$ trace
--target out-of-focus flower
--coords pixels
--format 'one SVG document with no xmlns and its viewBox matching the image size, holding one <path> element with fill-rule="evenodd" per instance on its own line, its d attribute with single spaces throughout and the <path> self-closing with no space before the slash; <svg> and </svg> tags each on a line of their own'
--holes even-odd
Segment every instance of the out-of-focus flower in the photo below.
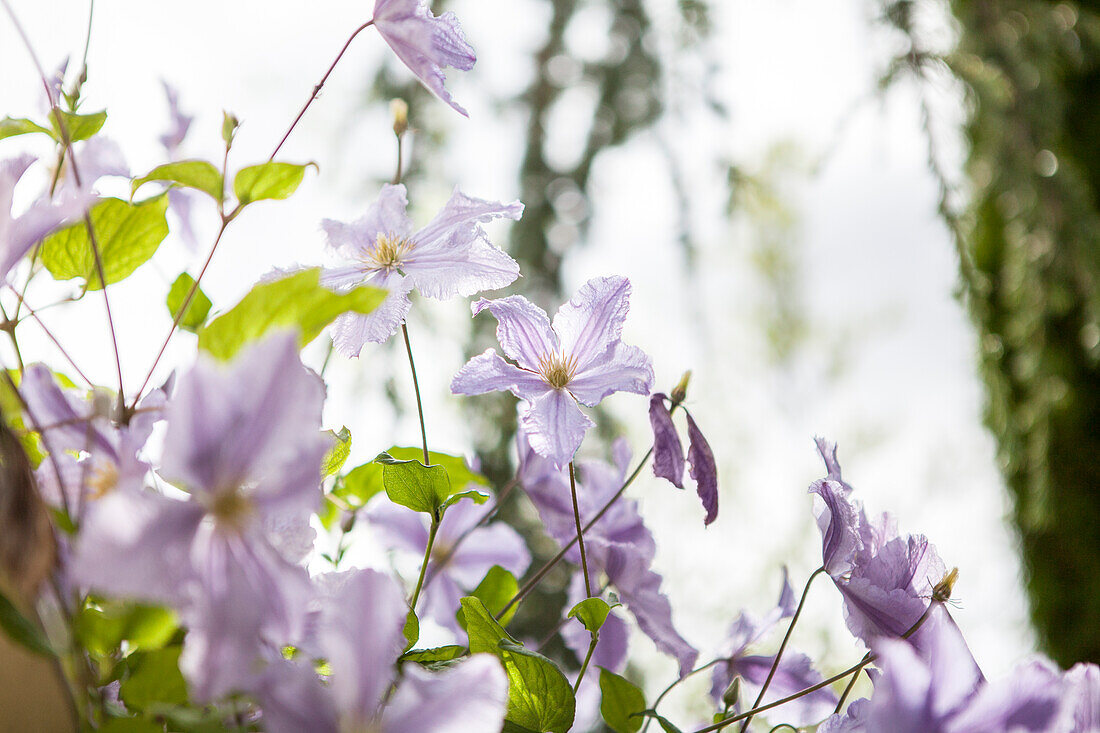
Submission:
<svg viewBox="0 0 1100 733">
<path fill-rule="evenodd" d="M 654 380 L 650 358 L 638 348 L 621 343 L 621 331 L 629 308 L 630 284 L 626 278 L 616 276 L 590 279 L 569 302 L 560 308 L 552 324 L 545 312 L 520 295 L 494 300 L 481 299 L 472 307 L 475 315 L 486 308 L 498 319 L 497 336 L 503 352 L 516 363 L 507 362 L 491 349 L 471 359 L 453 378 L 451 388 L 454 393 L 473 395 L 507 389 L 524 401 L 520 409 L 520 421 L 533 448 L 560 468 L 572 461 L 586 431 L 595 424 L 576 403 L 594 406 L 605 397 L 620 390 L 648 395 Z"/>
<path fill-rule="evenodd" d="M 292 661 L 271 666 L 258 686 L 265 730 L 275 733 L 309 730 L 320 733 L 367 730 L 388 733 L 420 732 L 425 733 L 496 733 L 501 727 L 507 706 L 508 680 L 497 659 L 482 653 L 440 674 L 430 674 L 415 664 L 406 664 L 397 689 L 384 707 L 380 705 L 394 681 L 394 663 L 404 647 L 403 628 L 408 610 L 401 592 L 392 579 L 374 570 L 345 572 L 330 580 L 317 628 L 318 650 L 332 671 L 327 685 L 323 686 L 311 666 Z"/>
<path fill-rule="evenodd" d="M 1065 697 L 1069 715 L 1073 723 L 1072 730 L 1084 733 L 1095 733 L 1100 730 L 1100 668 L 1095 664 L 1079 663 L 1066 672 L 1063 677 L 1067 689 Z"/>
<path fill-rule="evenodd" d="M 934 587 L 945 577 L 945 567 L 931 543 L 922 535 L 899 536 L 895 520 L 886 513 L 873 522 L 868 521 L 861 505 L 848 497 L 853 489 L 841 479 L 835 445 L 818 438 L 817 444 L 828 471 L 828 476 L 813 483 L 809 490 L 823 500 L 817 509 L 817 522 L 822 534 L 824 566 L 844 598 L 847 624 L 851 632 L 869 646 L 878 637 L 899 638 L 912 629 L 932 602 Z M 925 632 L 922 627 L 909 638 L 911 644 L 921 645 Z"/>
<path fill-rule="evenodd" d="M 748 653 L 749 649 L 763 638 L 780 620 L 793 616 L 797 604 L 785 570 L 778 604 L 760 620 L 743 610 L 731 626 L 725 659 L 715 667 L 712 677 L 711 697 L 721 703 L 723 694 L 735 677 L 741 678 L 743 698 L 753 701 L 767 678 L 774 660 L 774 655 L 754 655 Z M 789 696 L 818 683 L 823 679 L 806 655 L 788 649 L 784 654 L 763 700 L 764 704 Z M 836 695 L 828 688 L 823 688 L 789 703 L 782 708 L 783 719 L 801 725 L 809 725 L 820 722 L 837 704 Z"/>
<path fill-rule="evenodd" d="M 350 224 L 329 220 L 322 223 L 330 248 L 347 264 L 322 271 L 322 284 L 343 291 L 367 283 L 389 289 L 390 294 L 380 306 L 368 315 L 346 314 L 339 317 L 333 327 L 334 345 L 342 354 L 356 357 L 366 342 L 382 343 L 396 332 L 410 308 L 409 294 L 414 288 L 428 297 L 445 299 L 459 295 L 466 297 L 481 291 L 505 287 L 519 276 L 518 263 L 489 242 L 481 224 L 499 218 L 520 219 L 524 206 L 518 201 L 506 204 L 467 197 L 456 189 L 447 203 L 430 223 L 414 233 L 406 213 L 407 203 L 405 187 L 401 185 L 386 185 L 364 217 Z"/>
<path fill-rule="evenodd" d="M 170 121 L 168 129 L 159 139 L 166 151 L 171 162 L 181 160 L 180 149 L 194 119 L 194 116 L 183 114 L 180 108 L 178 91 L 166 82 L 162 81 L 169 108 Z M 197 193 L 185 187 L 172 186 L 168 191 L 169 207 L 174 213 L 178 221 L 181 238 L 192 250 L 198 245 L 192 222 L 192 209 Z"/>
<path fill-rule="evenodd" d="M 472 501 L 462 501 L 448 508 L 437 531 L 426 575 L 426 582 L 418 606 L 420 617 L 429 616 L 445 627 L 458 633 L 459 629 L 455 617 L 461 598 L 475 588 L 494 565 L 498 565 L 518 577 L 526 571 L 531 559 L 523 538 L 508 525 L 498 522 L 477 528 L 478 523 L 492 508 L 490 504 L 479 505 Z M 378 496 L 364 512 L 386 546 L 422 559 L 429 535 L 425 515 L 392 503 L 386 496 Z"/>
<path fill-rule="evenodd" d="M 673 423 L 669 409 L 665 406 L 668 396 L 662 393 L 655 393 L 650 398 L 649 418 L 654 434 L 654 474 L 669 481 L 675 486 L 682 489 L 685 466 L 682 444 Z M 716 519 L 718 507 L 717 468 L 712 450 L 689 412 L 685 409 L 690 444 L 687 459 L 690 464 L 690 475 L 696 483 L 696 489 L 706 512 L 704 521 L 707 526 Z"/>
<path fill-rule="evenodd" d="M 47 195 L 43 195 L 18 217 L 13 216 L 12 209 L 15 186 L 35 160 L 31 154 L 0 161 L 0 282 L 6 280 L 10 272 L 35 244 L 64 223 L 82 215 L 91 197 L 87 195 L 60 195 L 55 202 Z"/>
<path fill-rule="evenodd" d="M 699 653 L 679 635 L 672 623 L 670 602 L 660 589 L 662 577 L 650 569 L 657 549 L 655 541 L 639 515 L 636 501 L 620 498 L 584 536 L 590 573 L 594 577 L 604 574 L 626 608 L 635 618 L 639 627 L 661 651 L 677 659 L 681 676 L 690 671 Z M 555 468 L 551 459 L 544 458 L 533 450 L 522 430 L 517 436 L 520 459 L 519 475 L 521 483 L 538 510 L 548 534 L 563 545 L 575 539 L 576 533 L 569 483 L 561 471 Z M 599 461 L 584 461 L 579 466 L 580 481 L 577 490 L 581 524 L 586 524 L 619 490 L 624 483 L 630 457 L 625 441 L 617 441 L 613 448 L 616 464 L 612 465 Z M 580 563 L 578 547 L 574 546 L 566 556 L 575 563 Z"/>
<path fill-rule="evenodd" d="M 461 114 L 468 117 L 467 111 L 454 101 L 445 86 L 444 68 L 449 66 L 464 71 L 470 70 L 476 62 L 474 50 L 466 41 L 454 12 L 447 12 L 436 18 L 431 12 L 427 0 L 375 0 L 374 25 L 402 62 L 437 96 Z"/>
<path fill-rule="evenodd" d="M 208 700 L 247 685 L 259 659 L 302 634 L 311 587 L 305 570 L 297 564 L 308 549 L 308 518 L 320 500 L 320 462 L 329 444 L 319 431 L 324 390 L 319 378 L 300 364 L 295 333 L 282 331 L 246 349 L 228 368 L 202 359 L 183 380 L 167 410 L 167 427 L 160 473 L 190 493 L 184 501 L 153 492 L 114 492 L 100 501 L 78 535 L 73 576 L 92 587 L 118 595 L 161 602 L 177 608 L 189 629 L 180 663 L 197 700 Z"/>
</svg>

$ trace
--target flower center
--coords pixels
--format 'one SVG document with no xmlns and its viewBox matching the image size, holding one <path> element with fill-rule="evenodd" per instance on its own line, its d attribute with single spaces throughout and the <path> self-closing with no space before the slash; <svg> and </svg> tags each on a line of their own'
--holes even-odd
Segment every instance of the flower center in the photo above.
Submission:
<svg viewBox="0 0 1100 733">
<path fill-rule="evenodd" d="M 364 260 L 372 269 L 393 270 L 398 270 L 404 259 L 414 248 L 414 244 L 411 240 L 400 237 L 392 233 L 380 233 L 377 237 L 374 247 L 365 255 Z"/>
<path fill-rule="evenodd" d="M 98 461 L 90 467 L 87 482 L 90 498 L 95 499 L 101 498 L 117 486 L 119 477 L 118 467 L 111 461 Z"/>
<path fill-rule="evenodd" d="M 252 502 L 238 489 L 217 493 L 208 504 L 208 512 L 217 520 L 237 524 L 251 513 L 253 509 Z"/>
<path fill-rule="evenodd" d="M 575 357 L 556 353 L 542 356 L 539 361 L 539 370 L 546 382 L 556 389 L 563 389 L 575 376 L 577 365 Z"/>
</svg>

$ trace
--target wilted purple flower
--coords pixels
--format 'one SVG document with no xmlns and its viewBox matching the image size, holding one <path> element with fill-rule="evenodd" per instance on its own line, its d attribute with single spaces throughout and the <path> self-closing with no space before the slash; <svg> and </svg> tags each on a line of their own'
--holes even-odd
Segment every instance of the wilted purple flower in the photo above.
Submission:
<svg viewBox="0 0 1100 733">
<path fill-rule="evenodd" d="M 180 108 L 178 91 L 162 79 L 163 86 L 169 107 L 170 123 L 168 131 L 159 138 L 168 155 L 170 161 L 180 161 L 180 148 L 194 120 L 193 116 L 183 114 Z M 187 245 L 193 249 L 197 244 L 191 217 L 192 208 L 196 194 L 192 190 L 182 187 L 174 186 L 168 189 L 169 206 L 178 220 L 181 237 Z"/>
<path fill-rule="evenodd" d="M 348 264 L 322 271 L 322 284 L 343 291 L 366 283 L 389 289 L 389 297 L 369 315 L 347 314 L 338 317 L 333 328 L 334 345 L 343 354 L 356 357 L 367 341 L 382 343 L 396 332 L 410 308 L 409 292 L 415 288 L 428 297 L 442 299 L 505 287 L 519 276 L 518 263 L 489 242 L 480 224 L 499 218 L 520 219 L 524 206 L 518 201 L 506 204 L 467 197 L 456 189 L 445 206 L 428 225 L 414 233 L 406 213 L 407 203 L 405 187 L 401 185 L 386 185 L 364 217 L 350 224 L 325 219 L 322 223 L 331 249 Z"/>
<path fill-rule="evenodd" d="M 468 117 L 467 111 L 455 102 L 444 85 L 446 80 L 442 69 L 449 66 L 464 71 L 470 70 L 477 60 L 472 47 L 467 43 L 454 13 L 447 12 L 438 17 L 433 16 L 426 0 L 375 0 L 374 25 L 402 62 L 434 93 L 461 114 Z"/>
<path fill-rule="evenodd" d="M 986 683 L 958 629 L 942 605 L 937 605 L 924 623 L 926 644 L 920 649 L 899 640 L 881 639 L 874 644 L 882 674 L 876 683 L 866 714 L 868 731 L 890 730 L 899 733 L 991 733 L 1009 731 L 1024 733 L 1063 730 L 1057 723 L 1062 709 L 1063 685 L 1057 672 L 1044 663 L 1034 662 L 1019 666 L 1009 678 L 994 684 Z"/>
<path fill-rule="evenodd" d="M 678 488 L 683 488 L 683 478 L 685 463 L 682 445 L 668 409 L 665 405 L 668 396 L 662 393 L 654 393 L 650 398 L 649 418 L 654 433 L 653 466 L 655 475 L 669 481 Z M 717 470 L 712 450 L 690 414 L 685 410 L 690 444 L 688 454 L 691 478 L 696 481 L 696 489 L 706 512 L 704 523 L 708 525 L 716 519 L 718 507 Z"/>
<path fill-rule="evenodd" d="M 660 589 L 662 577 L 650 569 L 657 549 L 655 541 L 639 515 L 636 501 L 619 498 L 584 536 L 590 575 L 604 574 L 626 608 L 635 618 L 640 629 L 652 639 L 657 648 L 678 660 L 681 676 L 691 670 L 698 655 L 697 651 L 681 637 L 672 624 L 670 603 Z M 550 460 L 533 451 L 525 434 L 521 430 L 517 437 L 520 460 L 519 477 L 522 485 L 536 507 L 548 534 L 563 545 L 577 537 L 568 481 Z M 617 441 L 613 448 L 616 464 L 612 465 L 599 461 L 583 461 L 579 467 L 578 503 L 582 525 L 586 523 L 622 488 L 631 455 L 625 441 Z M 574 546 L 566 556 L 573 562 L 580 563 L 578 548 Z"/>
<path fill-rule="evenodd" d="M 545 312 L 520 295 L 494 300 L 481 299 L 472 307 L 475 315 L 488 308 L 498 320 L 497 335 L 503 352 L 516 363 L 507 362 L 491 349 L 471 359 L 453 378 L 451 386 L 454 393 L 473 395 L 507 389 L 523 400 L 519 418 L 532 447 L 560 468 L 572 461 L 586 431 L 595 424 L 578 406 L 578 402 L 593 407 L 605 397 L 620 390 L 648 395 L 653 381 L 653 370 L 649 357 L 638 348 L 621 343 L 621 331 L 629 308 L 630 284 L 626 278 L 616 276 L 590 279 L 569 302 L 560 308 L 552 324 Z"/>
<path fill-rule="evenodd" d="M 429 616 L 457 633 L 459 629 L 455 617 L 461 598 L 475 588 L 494 565 L 498 565 L 518 577 L 526 571 L 531 559 L 523 538 L 507 524 L 496 522 L 477 529 L 478 524 L 492 508 L 489 504 L 479 505 L 472 501 L 462 501 L 448 508 L 438 529 L 427 571 L 425 584 L 418 606 L 420 617 Z M 423 557 L 429 535 L 425 515 L 395 504 L 383 495 L 372 501 L 365 514 L 387 546 L 419 558 Z"/>
<path fill-rule="evenodd" d="M 256 664 L 270 648 L 291 642 L 302 632 L 311 587 L 305 570 L 297 564 L 309 546 L 308 518 L 320 500 L 320 462 L 329 444 L 320 431 L 324 384 L 298 360 L 297 334 L 283 331 L 247 348 L 228 368 L 203 359 L 181 381 L 168 410 L 161 474 L 189 493 L 184 501 L 153 492 L 115 492 L 101 500 L 79 532 L 73 575 L 90 586 L 117 595 L 151 600 L 177 607 L 189 629 L 180 663 L 197 700 L 208 700 L 245 685 Z"/>
<path fill-rule="evenodd" d="M 743 700 L 754 701 L 769 673 L 774 660 L 774 655 L 753 655 L 747 653 L 750 647 L 759 642 L 780 620 L 793 616 L 797 604 L 785 570 L 778 605 L 760 620 L 743 611 L 731 626 L 725 660 L 714 667 L 712 679 L 711 695 L 718 703 L 735 677 L 741 678 Z M 788 649 L 784 654 L 762 702 L 766 703 L 789 696 L 820 682 L 823 678 L 813 667 L 812 660 L 803 654 Z M 783 718 L 799 725 L 810 725 L 821 720 L 837 705 L 836 695 L 828 688 L 823 688 L 783 706 Z"/>
<path fill-rule="evenodd" d="M 815 481 L 808 490 L 823 499 L 817 510 L 817 522 L 822 533 L 824 566 L 844 598 L 847 624 L 852 633 L 868 645 L 877 637 L 901 637 L 915 625 L 932 601 L 933 587 L 944 578 L 945 566 L 933 547 L 924 536 L 917 535 L 899 536 L 895 521 L 887 513 L 874 522 L 869 522 L 860 504 L 849 499 L 852 488 L 841 479 L 834 445 L 818 439 L 817 444 L 828 470 L 827 478 Z M 925 630 L 919 629 L 909 640 L 919 646 Z"/>
<path fill-rule="evenodd" d="M 259 686 L 258 696 L 263 707 L 264 730 L 274 733 L 308 730 L 323 733 L 358 730 L 398 733 L 415 731 L 425 733 L 497 733 L 501 727 L 507 706 L 508 680 L 497 659 L 481 653 L 441 674 L 430 674 L 415 664 L 406 664 L 394 695 L 382 705 L 395 678 L 393 665 L 405 645 L 402 631 L 408 610 L 400 590 L 390 578 L 373 570 L 344 572 L 331 580 L 317 628 L 318 650 L 332 671 L 327 685 L 323 686 L 310 665 L 288 662 L 270 667 Z"/>
<path fill-rule="evenodd" d="M 68 220 L 80 217 L 90 199 L 88 195 L 59 196 L 57 201 L 52 201 L 48 195 L 43 195 L 18 217 L 12 215 L 12 206 L 15 187 L 35 159 L 31 154 L 0 161 L 0 282 L 6 280 L 10 272 L 35 244 Z"/>
</svg>

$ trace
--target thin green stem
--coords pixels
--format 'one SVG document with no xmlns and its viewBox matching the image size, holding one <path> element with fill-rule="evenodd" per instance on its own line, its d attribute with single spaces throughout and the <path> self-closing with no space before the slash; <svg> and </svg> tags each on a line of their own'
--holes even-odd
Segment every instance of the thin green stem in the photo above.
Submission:
<svg viewBox="0 0 1100 733">
<path fill-rule="evenodd" d="M 453 558 L 458 548 L 471 533 L 489 523 L 496 515 L 507 498 L 519 483 L 518 477 L 513 477 L 503 488 L 500 492 L 492 509 L 483 515 L 477 524 L 467 529 L 450 545 L 433 566 L 432 571 L 425 580 L 425 587 L 433 581 Z"/>
<path fill-rule="evenodd" d="M 675 680 L 671 683 L 660 693 L 651 706 L 652 711 L 656 711 L 657 707 L 672 690 L 681 683 L 696 674 L 706 670 L 722 662 L 729 661 L 724 657 L 715 659 L 692 670 L 682 677 Z M 646 733 L 653 718 L 647 717 L 641 733 Z"/>
<path fill-rule="evenodd" d="M 429 530 L 429 534 L 424 557 L 415 589 L 409 603 L 410 609 L 415 613 L 417 602 L 424 583 L 425 575 L 431 556 L 431 554 L 440 522 L 433 517 Z"/>
<path fill-rule="evenodd" d="M 576 490 L 575 471 L 573 462 L 571 461 L 568 466 L 568 470 L 574 515 L 581 562 L 585 585 L 586 597 L 592 597 L 591 586 L 584 542 L 583 539 L 583 529 L 581 525 L 578 501 Z"/>
<path fill-rule="evenodd" d="M 588 649 L 577 678 L 574 684 L 573 690 L 575 696 L 584 677 L 595 649 L 598 642 L 598 635 L 594 634 L 589 645 Z"/>
<path fill-rule="evenodd" d="M 825 572 L 825 568 L 821 567 L 814 571 L 807 581 L 799 603 L 786 632 L 779 649 L 773 660 L 770 670 L 753 705 L 754 708 L 760 705 L 769 686 L 776 672 L 783 654 L 802 611 L 812 583 L 817 576 Z M 751 715 L 744 720 L 740 732 L 745 733 L 752 719 Z"/>
<path fill-rule="evenodd" d="M 841 696 L 834 710 L 834 714 L 839 714 L 843 708 L 845 702 L 859 678 L 859 673 L 852 675 Z M 866 659 L 870 656 L 870 652 L 863 658 Z"/>
<path fill-rule="evenodd" d="M 403 321 L 402 324 L 402 331 L 409 361 L 416 400 L 423 448 L 424 465 L 430 465 L 428 445 L 426 434 L 424 414 L 418 382 L 407 326 Z"/>
<path fill-rule="evenodd" d="M 3 317 L 4 323 L 0 325 L 8 334 L 12 344 L 17 363 L 21 377 L 25 371 L 25 367 L 17 337 L 15 331 L 18 321 L 12 320 L 8 315 L 6 309 L 0 303 L 0 313 Z"/>
</svg>

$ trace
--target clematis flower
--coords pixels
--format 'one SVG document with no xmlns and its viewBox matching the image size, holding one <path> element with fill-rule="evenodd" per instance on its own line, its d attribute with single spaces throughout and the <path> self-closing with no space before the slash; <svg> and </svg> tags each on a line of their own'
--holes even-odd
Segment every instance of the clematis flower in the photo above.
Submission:
<svg viewBox="0 0 1100 733">
<path fill-rule="evenodd" d="M 649 418 L 654 433 L 653 466 L 655 475 L 669 481 L 675 486 L 682 489 L 685 466 L 682 444 L 671 417 L 669 409 L 665 406 L 668 396 L 662 393 L 654 393 L 650 398 Z M 696 483 L 696 489 L 706 512 L 704 522 L 707 526 L 716 519 L 718 507 L 717 467 L 711 448 L 689 412 L 684 408 L 688 427 L 690 475 Z M 686 376 L 681 385 L 686 382 Z"/>
<path fill-rule="evenodd" d="M 317 631 L 319 653 L 325 658 L 332 674 L 323 686 L 311 666 L 292 661 L 274 665 L 265 673 L 257 694 L 262 706 L 264 730 L 274 733 L 308 730 L 323 733 L 367 730 L 382 733 L 463 733 L 497 733 L 503 724 L 508 694 L 508 679 L 496 658 L 480 653 L 440 674 L 427 673 L 416 664 L 406 664 L 394 694 L 382 705 L 395 678 L 393 667 L 404 646 L 403 628 L 408 610 L 401 591 L 390 577 L 369 569 L 341 573 L 329 579 L 330 590 L 325 596 Z"/>
<path fill-rule="evenodd" d="M 409 293 L 415 288 L 428 297 L 442 299 L 505 287 L 519 276 L 519 264 L 490 242 L 480 224 L 499 218 L 520 219 L 524 206 L 518 201 L 506 204 L 468 197 L 456 189 L 447 203 L 430 223 L 414 233 L 406 212 L 406 191 L 404 185 L 386 185 L 364 217 L 350 224 L 329 220 L 322 223 L 330 248 L 348 264 L 322 271 L 322 284 L 342 291 L 368 283 L 389 289 L 390 294 L 380 306 L 368 315 L 346 314 L 339 317 L 333 326 L 333 340 L 338 351 L 347 356 L 357 356 L 366 342 L 382 343 L 396 332 L 411 307 Z"/>
<path fill-rule="evenodd" d="M 1067 687 L 1066 702 L 1073 725 L 1073 730 L 1093 733 L 1100 730 L 1100 668 L 1095 664 L 1078 663 L 1065 673 L 1063 679 Z"/>
<path fill-rule="evenodd" d="M 778 604 L 760 620 L 743 611 L 731 626 L 725 660 L 716 666 L 712 675 L 711 697 L 721 703 L 723 694 L 736 676 L 742 680 L 742 698 L 753 702 L 769 673 L 774 660 L 774 655 L 753 655 L 747 653 L 750 647 L 760 641 L 779 621 L 794 615 L 797 604 L 785 570 Z M 812 660 L 805 655 L 788 649 L 781 659 L 763 702 L 767 703 L 791 695 L 818 683 L 824 678 L 813 668 Z M 836 695 L 828 688 L 823 688 L 782 706 L 782 718 L 800 725 L 811 725 L 820 721 L 837 705 Z"/>
<path fill-rule="evenodd" d="M 958 629 L 941 605 L 937 605 L 925 621 L 927 645 L 920 650 L 900 640 L 880 639 L 874 646 L 882 672 L 865 712 L 867 731 L 891 730 L 900 733 L 992 733 L 1004 731 L 1027 733 L 1068 730 L 1061 725 L 1063 684 L 1057 672 L 1048 665 L 1037 661 L 1021 665 L 1005 680 L 992 684 L 985 681 Z"/>
<path fill-rule="evenodd" d="M 650 358 L 638 348 L 621 343 L 621 331 L 629 308 L 630 284 L 626 278 L 616 276 L 590 279 L 569 302 L 560 308 L 552 324 L 545 312 L 520 295 L 494 300 L 481 299 L 472 307 L 475 315 L 487 308 L 498 320 L 497 337 L 505 354 L 516 363 L 507 362 L 491 349 L 471 359 L 452 379 L 453 393 L 473 395 L 507 389 L 524 401 L 520 409 L 520 421 L 534 450 L 560 468 L 572 461 L 586 431 L 595 424 L 576 403 L 594 406 L 615 391 L 649 394 L 654 378 Z"/>
<path fill-rule="evenodd" d="M 35 159 L 31 154 L 0 161 L 0 282 L 6 280 L 10 272 L 35 244 L 67 221 L 81 216 L 91 197 L 87 195 L 63 196 L 54 202 L 46 194 L 37 200 L 17 218 L 12 215 L 12 206 L 15 187 Z"/>
<path fill-rule="evenodd" d="M 169 109 L 170 123 L 168 130 L 158 138 L 167 153 L 170 161 L 181 160 L 180 149 L 194 119 L 192 115 L 184 115 L 180 108 L 178 91 L 166 82 L 162 81 Z M 189 248 L 195 250 L 197 243 L 192 221 L 192 208 L 197 196 L 196 192 L 185 187 L 173 186 L 168 189 L 169 209 L 173 211 L 179 224 L 180 235 Z"/>
<path fill-rule="evenodd" d="M 418 606 L 420 617 L 429 616 L 446 628 L 459 632 L 455 616 L 462 597 L 475 588 L 494 565 L 499 565 L 519 578 L 527 569 L 532 559 L 522 537 L 507 524 L 497 522 L 478 527 L 479 522 L 493 507 L 489 504 L 479 505 L 472 501 L 462 501 L 448 508 L 438 529 L 427 571 L 425 584 Z M 387 546 L 419 559 L 423 557 L 429 534 L 425 515 L 392 503 L 386 496 L 377 496 L 365 511 L 365 517 L 375 528 Z"/>
<path fill-rule="evenodd" d="M 681 676 L 690 671 L 699 653 L 679 635 L 672 622 L 672 609 L 667 597 L 661 591 L 662 577 L 650 569 L 656 553 L 656 543 L 638 512 L 637 501 L 619 498 L 585 535 L 585 540 L 590 576 L 604 575 L 640 628 L 660 650 L 678 660 Z M 575 539 L 576 531 L 568 481 L 552 461 L 535 452 L 522 429 L 517 436 L 520 460 L 519 476 L 521 484 L 537 508 L 548 534 L 563 545 Z M 612 446 L 616 464 L 612 465 L 599 461 L 583 461 L 579 467 L 578 503 L 582 525 L 588 522 L 618 491 L 624 482 L 631 455 L 624 440 Z M 574 563 L 580 563 L 578 547 L 574 546 L 566 556 Z M 580 586 L 575 591 L 580 601 Z"/>
<path fill-rule="evenodd" d="M 73 576 L 94 588 L 120 596 L 149 600 L 174 606 L 189 629 L 180 663 L 197 700 L 206 701 L 247 685 L 255 667 L 275 649 L 296 639 L 303 631 L 311 588 L 307 573 L 298 563 L 310 546 L 309 516 L 320 500 L 320 462 L 329 444 L 320 431 L 324 384 L 299 361 L 296 333 L 280 332 L 244 350 L 228 368 L 202 358 L 182 380 L 169 407 L 160 473 L 189 493 L 184 500 L 153 492 L 114 492 L 100 501 L 78 533 Z"/>
<path fill-rule="evenodd" d="M 869 521 L 861 506 L 850 499 L 851 487 L 842 480 L 835 445 L 818 438 L 817 445 L 828 470 L 828 477 L 814 482 L 808 490 L 822 499 L 816 510 L 818 526 L 822 533 L 824 566 L 844 598 L 846 621 L 851 633 L 868 645 L 877 637 L 901 637 L 915 625 L 932 602 L 934 586 L 944 578 L 945 568 L 934 547 L 923 535 L 899 536 L 895 520 L 886 513 L 874 521 Z M 908 641 L 919 646 L 925 633 L 922 627 Z"/>
<path fill-rule="evenodd" d="M 468 117 L 467 111 L 455 102 L 444 85 L 446 80 L 442 69 L 449 66 L 464 71 L 470 70 L 477 60 L 472 47 L 467 43 L 454 13 L 447 12 L 436 18 L 431 12 L 427 0 L 375 0 L 374 25 L 402 62 L 416 75 L 427 88 L 461 114 Z"/>
</svg>

